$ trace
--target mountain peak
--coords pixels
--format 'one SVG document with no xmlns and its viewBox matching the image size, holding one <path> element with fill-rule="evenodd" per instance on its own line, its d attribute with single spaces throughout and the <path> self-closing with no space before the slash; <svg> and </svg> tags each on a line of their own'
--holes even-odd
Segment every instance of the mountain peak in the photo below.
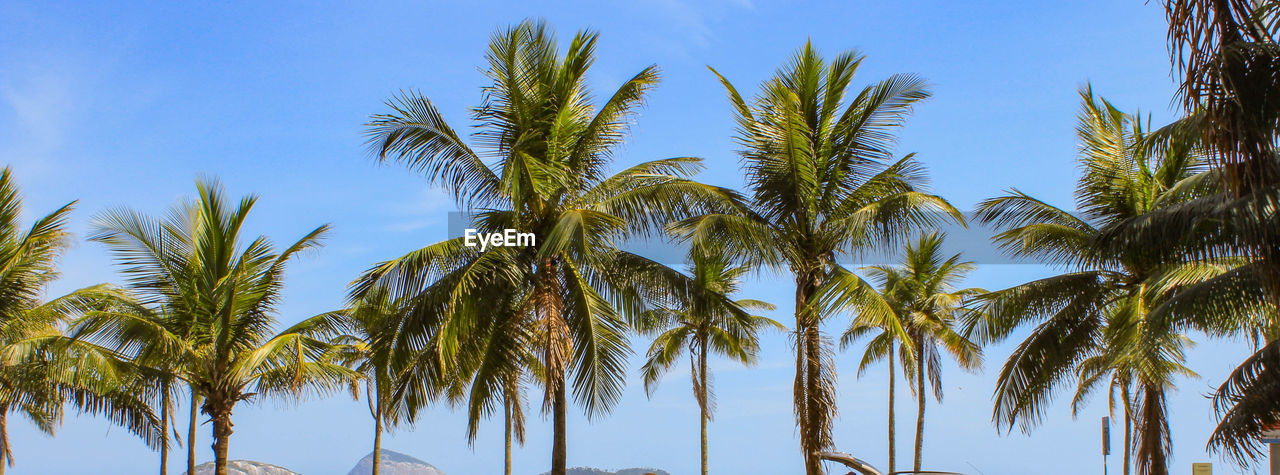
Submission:
<svg viewBox="0 0 1280 475">
<path fill-rule="evenodd" d="M 443 471 L 424 461 L 408 455 L 382 448 L 379 466 L 379 473 L 383 475 L 445 475 Z M 373 456 L 372 452 L 360 460 L 348 473 L 348 475 L 372 475 L 373 461 Z"/>
<path fill-rule="evenodd" d="M 605 470 L 591 467 L 574 467 L 567 470 L 567 475 L 671 475 L 667 471 L 651 468 L 627 468 L 614 471 Z M 542 474 L 549 475 L 549 472 Z"/>
<path fill-rule="evenodd" d="M 232 460 L 227 463 L 228 475 L 301 475 L 297 473 L 279 466 L 260 462 L 245 460 Z M 215 471 L 215 466 L 213 462 L 206 462 L 195 467 L 194 475 L 213 475 Z"/>
</svg>

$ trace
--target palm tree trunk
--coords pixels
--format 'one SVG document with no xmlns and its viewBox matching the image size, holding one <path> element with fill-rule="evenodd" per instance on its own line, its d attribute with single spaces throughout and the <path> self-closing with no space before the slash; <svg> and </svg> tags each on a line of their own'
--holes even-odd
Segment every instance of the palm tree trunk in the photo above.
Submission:
<svg viewBox="0 0 1280 475">
<path fill-rule="evenodd" d="M 381 406 L 381 402 L 379 400 L 378 405 L 377 413 L 375 417 L 375 431 L 372 458 L 373 465 L 372 470 L 372 475 L 379 475 L 380 469 L 380 459 L 381 441 L 383 429 L 383 418 Z"/>
<path fill-rule="evenodd" d="M 916 344 L 917 348 L 916 368 L 917 400 L 918 405 L 916 435 L 915 440 L 915 447 L 914 466 L 913 470 L 920 471 L 922 463 L 923 434 L 924 428 L 924 420 L 926 404 L 924 360 L 923 342 L 923 338 L 917 338 Z"/>
<path fill-rule="evenodd" d="M 170 440 L 169 435 L 170 403 L 169 391 L 170 383 L 162 379 L 160 392 L 161 402 L 161 418 L 160 422 L 161 428 L 160 455 L 160 460 L 159 475 L 167 475 L 167 469 L 169 445 Z"/>
<path fill-rule="evenodd" d="M 228 457 L 228 449 L 229 439 L 233 431 L 229 413 L 219 413 L 211 416 L 213 420 L 213 447 L 215 458 L 215 475 L 228 475 L 227 469 Z"/>
<path fill-rule="evenodd" d="M 1140 415 L 1137 424 L 1138 434 L 1137 447 L 1137 472 L 1141 475 L 1169 475 L 1167 460 L 1170 447 L 1170 436 L 1165 408 L 1164 389 L 1159 383 L 1144 383 L 1141 393 L 1142 403 L 1139 409 Z"/>
<path fill-rule="evenodd" d="M 895 410 L 895 382 L 896 378 L 894 374 L 896 370 L 895 365 L 894 344 L 891 343 L 888 355 L 889 378 L 888 403 L 888 468 L 890 473 L 896 471 L 896 433 Z"/>
<path fill-rule="evenodd" d="M 821 280 L 817 272 L 797 273 L 795 313 L 796 320 L 797 370 L 793 392 L 798 425 L 807 475 L 823 475 L 821 460 L 816 453 L 826 448 L 827 414 L 830 409 L 825 392 L 821 363 L 821 336 L 816 317 L 809 308 L 810 300 Z"/>
<path fill-rule="evenodd" d="M 0 407 L 0 475 L 4 475 L 7 467 L 12 464 L 12 460 L 9 456 L 11 450 L 7 432 L 7 425 L 8 405 L 4 405 Z"/>
<path fill-rule="evenodd" d="M 551 258 L 546 258 L 539 265 L 537 272 L 537 286 L 533 297 L 544 335 L 544 363 L 546 374 L 546 387 L 550 393 L 544 396 L 544 408 L 549 395 L 553 417 L 553 443 L 550 475 L 567 475 L 567 421 L 566 370 L 572 350 L 572 342 L 569 335 L 569 329 L 564 319 L 559 276 L 559 262 Z"/>
<path fill-rule="evenodd" d="M 553 446 L 551 475 L 567 475 L 567 458 L 566 421 L 567 413 L 566 386 L 562 372 L 560 380 L 556 385 L 553 403 Z"/>
<path fill-rule="evenodd" d="M 199 394 L 193 385 L 190 389 L 190 414 L 187 438 L 187 475 L 194 475 L 195 471 L 195 441 L 198 417 L 199 399 Z"/>
<path fill-rule="evenodd" d="M 513 465 L 512 461 L 513 441 L 513 413 L 512 402 L 509 396 L 504 399 L 504 475 L 512 475 Z"/>
<path fill-rule="evenodd" d="M 1122 385 L 1122 390 L 1124 418 L 1124 437 L 1123 460 L 1123 475 L 1130 475 L 1131 465 L 1132 431 L 1133 427 L 1132 402 L 1128 382 Z"/>
<path fill-rule="evenodd" d="M 698 356 L 699 362 L 700 393 L 699 398 L 700 407 L 701 455 L 701 475 L 708 475 L 709 462 L 708 461 L 708 436 L 707 427 L 709 414 L 708 407 L 708 399 L 709 393 L 707 383 L 707 356 L 706 358 L 707 345 L 705 339 L 701 339 L 700 344 L 701 348 Z"/>
</svg>

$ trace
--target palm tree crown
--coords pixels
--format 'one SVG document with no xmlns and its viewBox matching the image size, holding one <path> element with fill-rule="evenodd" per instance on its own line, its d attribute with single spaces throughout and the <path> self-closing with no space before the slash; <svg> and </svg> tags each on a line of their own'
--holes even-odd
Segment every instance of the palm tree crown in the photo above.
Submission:
<svg viewBox="0 0 1280 475">
<path fill-rule="evenodd" d="M 959 254 L 944 258 L 942 248 L 944 239 L 941 233 L 924 234 L 905 247 L 902 265 L 895 266 L 873 266 L 866 269 L 878 286 L 885 305 L 894 310 L 895 318 L 887 321 L 858 315 L 840 340 L 844 346 L 866 334 L 880 332 L 869 343 L 859 368 L 860 372 L 876 361 L 891 356 L 896 347 L 900 353 L 904 374 L 916 380 L 912 390 L 917 399 L 917 425 L 915 447 L 914 470 L 919 471 L 922 464 L 926 377 L 936 400 L 942 400 L 942 354 L 949 354 L 964 370 L 977 371 L 981 364 L 981 352 L 979 346 L 955 330 L 962 315 L 968 312 L 967 305 L 972 298 L 985 292 L 977 288 L 957 288 L 958 283 L 975 267 L 972 262 L 962 261 Z M 905 340 L 895 329 L 900 325 L 906 332 Z M 890 377 L 894 370 L 891 359 Z"/>
<path fill-rule="evenodd" d="M 41 431 L 51 434 L 61 421 L 65 405 L 69 403 L 88 414 L 100 415 L 138 435 L 151 447 L 160 446 L 163 429 L 147 403 L 156 396 L 139 383 L 143 376 L 138 369 L 109 349 L 65 337 L 68 322 L 81 313 L 100 308 L 111 291 L 107 286 L 94 286 L 45 302 L 41 299 L 46 286 L 58 277 L 56 261 L 71 240 L 65 224 L 73 204 L 68 204 L 38 219 L 27 229 L 21 228 L 22 199 L 10 169 L 6 166 L 0 173 L 0 474 L 15 461 L 7 430 L 7 418 L 10 413 L 23 414 Z"/>
<path fill-rule="evenodd" d="M 995 238 L 1005 251 L 1066 267 L 1071 272 L 991 293 L 981 311 L 986 321 L 970 320 L 969 325 L 984 342 L 1005 337 L 1015 328 L 1031 322 L 1038 325 L 1013 353 L 998 376 L 994 421 L 1003 428 L 1017 424 L 1027 431 L 1041 419 L 1053 389 L 1064 382 L 1077 381 L 1077 407 L 1101 382 L 1124 392 L 1124 408 L 1137 407 L 1137 413 L 1124 421 L 1137 427 L 1135 441 L 1139 474 L 1168 474 L 1169 437 L 1164 395 L 1178 376 L 1194 375 L 1184 365 L 1184 349 L 1189 343 L 1170 319 L 1152 318 L 1150 313 L 1182 288 L 1230 270 L 1231 262 L 1213 261 L 1167 264 L 1151 257 L 1156 253 L 1149 248 L 1117 245 L 1100 231 L 1213 191 L 1218 176 L 1206 170 L 1204 161 L 1186 143 L 1155 149 L 1139 116 L 1123 113 L 1085 88 L 1081 90 L 1082 104 L 1078 127 L 1082 173 L 1076 193 L 1080 217 L 1017 191 L 980 203 L 980 218 L 1005 230 Z M 1131 386 L 1138 392 L 1131 397 L 1126 390 Z"/>
<path fill-rule="evenodd" d="M 850 87 L 862 57 L 852 52 L 842 53 L 829 62 L 807 43 L 770 79 L 763 83 L 757 96 L 749 103 L 729 81 L 720 76 L 737 116 L 739 141 L 751 200 L 735 212 L 710 214 L 680 223 L 675 230 L 696 243 L 720 243 L 736 255 L 750 256 L 751 262 L 789 270 L 796 277 L 795 337 L 797 364 L 794 403 L 807 474 L 822 472 L 815 453 L 832 447 L 831 425 L 835 415 L 835 377 L 829 340 L 820 328 L 825 316 L 852 300 L 871 298 L 875 290 L 839 264 L 839 259 L 868 248 L 898 241 L 909 228 L 961 217 L 944 199 L 920 191 L 924 180 L 922 168 L 911 156 L 893 159 L 894 133 L 915 103 L 929 96 L 924 81 L 912 75 L 896 75 L 855 92 Z M 883 309 L 878 314 L 886 318 L 891 313 Z"/>
<path fill-rule="evenodd" d="M 747 365 L 754 364 L 759 349 L 758 331 L 765 328 L 786 329 L 779 323 L 766 317 L 748 314 L 749 309 L 774 310 L 774 305 L 762 301 L 746 299 L 730 301 L 728 297 L 738 291 L 740 276 L 747 272 L 747 268 L 731 265 L 730 260 L 720 251 L 691 250 L 689 271 L 695 284 L 689 300 L 674 307 L 664 307 L 648 311 L 642 317 L 641 330 L 657 334 L 647 353 L 647 359 L 642 369 L 644 384 L 649 393 L 656 389 L 662 375 L 678 361 L 684 351 L 689 351 L 693 391 L 700 409 L 701 439 L 701 469 L 703 475 L 708 473 L 708 448 L 706 424 L 714 412 L 714 401 L 707 361 L 709 353 L 713 352 Z"/>
<path fill-rule="evenodd" d="M 303 331 L 316 323 L 311 318 L 276 334 L 274 328 L 286 264 L 299 253 L 316 247 L 328 226 L 317 228 L 278 253 L 267 238 L 259 236 L 244 244 L 240 231 L 256 199 L 248 196 L 235 205 L 227 202 L 217 182 L 198 181 L 198 200 L 175 207 L 164 220 L 157 220 L 126 209 L 111 210 L 97 218 L 94 239 L 109 246 L 141 303 L 161 310 L 146 312 L 92 312 L 77 323 L 77 335 L 134 354 L 135 360 L 150 361 L 156 353 L 175 363 L 183 378 L 204 398 L 200 409 L 213 423 L 216 474 L 225 475 L 232 411 L 238 402 L 264 397 L 290 398 L 307 389 L 326 391 L 340 389 L 356 374 L 327 358 L 329 346 Z"/>
<path fill-rule="evenodd" d="M 369 125 L 369 144 L 379 160 L 393 160 L 425 175 L 431 183 L 445 186 L 456 195 L 464 211 L 476 212 L 475 227 L 484 233 L 512 229 L 536 235 L 536 247 L 471 248 L 460 237 L 435 244 L 373 267 L 353 292 L 358 296 L 377 286 L 385 286 L 398 298 L 413 297 L 401 335 L 406 353 L 429 350 L 427 342 L 440 341 L 434 362 L 455 367 L 423 371 L 473 375 L 469 396 L 473 437 L 476 421 L 493 413 L 512 377 L 526 367 L 521 348 L 533 348 L 544 389 L 544 407 L 554 413 L 553 475 L 566 471 L 564 435 L 566 387 L 572 381 L 575 398 L 592 418 L 607 413 L 620 397 L 625 376 L 628 318 L 639 315 L 649 301 L 668 297 L 688 280 L 674 270 L 617 248 L 616 243 L 630 236 L 645 235 L 672 220 L 714 210 L 737 197 L 732 191 L 696 183 L 689 177 L 701 168 L 699 159 L 683 157 L 645 162 L 610 175 L 607 170 L 635 112 L 658 79 L 657 67 L 646 67 L 597 105 L 591 95 L 584 76 L 594 61 L 597 33 L 580 31 L 560 54 L 554 33 L 542 22 L 526 22 L 496 33 L 490 42 L 485 73 L 491 82 L 473 116 L 480 130 L 475 135 L 483 155 L 466 144 L 425 97 L 407 93 L 389 103 L 390 113 L 375 116 Z M 495 303 L 512 311 L 487 312 Z"/>
</svg>

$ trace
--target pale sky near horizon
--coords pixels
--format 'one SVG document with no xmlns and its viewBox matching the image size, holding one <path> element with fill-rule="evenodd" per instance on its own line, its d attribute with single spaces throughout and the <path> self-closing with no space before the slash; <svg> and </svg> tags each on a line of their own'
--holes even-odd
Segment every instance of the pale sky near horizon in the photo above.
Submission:
<svg viewBox="0 0 1280 475">
<path fill-rule="evenodd" d="M 619 157 L 619 166 L 655 158 L 694 155 L 706 159 L 705 182 L 741 188 L 742 178 L 731 137 L 733 123 L 723 90 L 704 66 L 712 65 L 744 91 L 751 91 L 808 38 L 828 57 L 854 47 L 867 56 L 856 82 L 861 85 L 900 71 L 922 74 L 935 92 L 901 131 L 900 153 L 917 152 L 932 177 L 933 189 L 963 209 L 1012 186 L 1069 209 L 1076 177 L 1074 125 L 1078 87 L 1086 82 L 1125 110 L 1143 110 L 1157 125 L 1175 116 L 1162 2 L 1138 0 L 915 2 L 832 1 L 796 3 L 758 0 L 655 0 L 612 2 L 261 2 L 150 2 L 119 7 L 100 2 L 0 1 L 0 162 L 13 167 L 31 216 L 79 199 L 71 229 L 82 238 L 94 213 L 124 205 L 156 215 L 193 190 L 196 175 L 217 175 L 233 195 L 259 194 L 249 230 L 285 243 L 325 222 L 335 227 L 326 247 L 291 266 L 280 325 L 342 305 L 346 284 L 369 265 L 441 239 L 453 200 L 400 167 L 375 165 L 362 149 L 362 124 L 396 92 L 414 88 L 431 98 L 460 132 L 471 129 L 466 111 L 480 100 L 482 54 L 491 32 L 529 17 L 545 17 L 565 41 L 581 27 L 600 30 L 599 57 L 589 79 L 601 95 L 649 64 L 659 64 L 664 75 Z M 1073 420 L 1065 392 L 1034 432 L 1002 434 L 990 423 L 992 381 L 1018 338 L 986 349 L 984 373 L 967 375 L 950 364 L 944 376 L 946 399 L 927 408 L 925 459 L 927 468 L 987 475 L 1102 473 L 1098 419 L 1107 412 L 1100 395 Z M 791 409 L 792 355 L 785 335 L 766 336 L 759 365 L 745 370 L 722 360 L 713 363 L 719 405 L 711 430 L 711 466 L 713 473 L 800 474 L 801 462 Z M 697 472 L 697 413 L 686 371 L 675 370 L 650 399 L 639 383 L 637 354 L 624 398 L 610 416 L 590 421 L 575 410 L 569 425 L 569 464 L 613 468 L 652 466 L 678 474 Z M 343 474 L 371 449 L 371 422 L 363 402 L 337 395 L 285 406 L 269 401 L 237 407 L 230 456 L 277 464 L 304 474 Z M 54 438 L 43 436 L 19 417 L 10 417 L 16 474 L 154 473 L 158 457 L 134 437 L 98 418 L 68 417 Z M 1239 472 L 1203 449 L 1214 422 L 1208 394 L 1249 351 L 1244 341 L 1213 341 L 1191 334 L 1198 343 L 1188 361 L 1201 378 L 1181 380 L 1169 399 L 1175 473 L 1189 473 L 1191 462 L 1213 461 L 1218 474 Z M 451 475 L 501 473 L 501 420 L 485 424 L 474 446 L 466 445 L 464 415 L 441 404 L 416 427 L 398 429 L 383 446 L 430 462 Z M 834 430 L 837 448 L 885 466 L 886 372 L 882 366 L 856 377 L 860 345 L 838 354 L 840 417 Z M 81 241 L 67 254 L 51 294 L 120 279 L 102 246 Z M 535 416 L 515 461 L 518 474 L 539 474 L 549 466 L 550 424 Z M 994 290 L 1050 274 L 1050 269 L 1032 265 L 981 266 L 965 284 Z M 787 276 L 759 275 L 746 285 L 742 296 L 776 302 L 775 318 L 789 324 L 793 289 Z M 914 405 L 904 389 L 898 400 L 899 468 L 910 462 Z M 211 459 L 207 425 L 196 444 L 201 462 Z M 183 471 L 185 450 L 171 456 L 170 470 Z M 838 335 L 849 318 L 833 317 L 827 331 Z M 633 337 L 632 348 L 641 354 L 649 342 Z M 1110 471 L 1121 473 L 1114 454 Z"/>
</svg>

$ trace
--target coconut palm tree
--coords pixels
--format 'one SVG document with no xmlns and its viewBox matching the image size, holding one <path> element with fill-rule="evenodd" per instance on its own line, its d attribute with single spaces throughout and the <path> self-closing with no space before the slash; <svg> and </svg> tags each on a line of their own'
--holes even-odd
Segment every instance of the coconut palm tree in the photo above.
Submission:
<svg viewBox="0 0 1280 475">
<path fill-rule="evenodd" d="M 1169 264 L 1155 258 L 1150 246 L 1123 246 L 1103 237 L 1105 230 L 1213 192 L 1218 178 L 1186 142 L 1161 149 L 1149 147 L 1148 133 L 1138 115 L 1125 114 L 1084 87 L 1078 125 L 1081 173 L 1076 193 L 1079 216 L 1017 191 L 980 203 L 979 218 L 1003 230 L 995 240 L 1007 252 L 1064 267 L 1069 272 L 985 295 L 981 313 L 986 319 L 967 322 L 974 335 L 987 342 L 1004 338 L 1014 329 L 1031 323 L 1037 326 L 1005 363 L 997 381 L 994 421 L 1004 429 L 1017 424 L 1026 432 L 1039 422 L 1055 388 L 1061 383 L 1077 381 L 1076 408 L 1102 383 L 1125 392 L 1124 405 L 1135 404 L 1132 419 L 1137 472 L 1141 474 L 1166 474 L 1170 440 L 1164 396 L 1178 377 L 1195 376 L 1184 364 L 1184 349 L 1191 343 L 1169 319 L 1153 318 L 1151 312 L 1189 286 L 1229 271 L 1236 264 L 1228 259 Z"/>
<path fill-rule="evenodd" d="M 405 315 L 406 302 L 393 300 L 385 289 L 374 289 L 346 309 L 322 315 L 309 320 L 313 324 L 302 331 L 310 337 L 327 338 L 332 345 L 336 359 L 362 375 L 361 381 L 352 380 L 352 394 L 358 398 L 360 392 L 359 383 L 363 383 L 363 390 L 370 414 L 374 421 L 374 433 L 372 459 L 374 475 L 380 472 L 382 434 L 388 429 L 405 422 L 407 413 L 417 411 L 420 407 L 409 405 L 423 403 L 422 399 L 411 398 L 402 388 L 405 382 L 403 367 L 396 365 L 402 362 L 394 345 L 396 332 Z"/>
<path fill-rule="evenodd" d="M 888 473 L 896 472 L 896 377 L 894 372 L 901 368 L 904 372 L 904 376 L 910 381 L 911 374 L 905 362 L 913 358 L 912 344 L 907 334 L 901 331 L 907 327 L 907 323 L 899 319 L 876 322 L 866 322 L 856 317 L 841 338 L 840 345 L 843 350 L 859 339 L 870 334 L 875 334 L 868 342 L 858 367 L 858 377 L 862 376 L 871 365 L 887 358 L 889 382 L 888 387 Z M 887 301 L 893 310 L 894 316 L 906 315 L 905 310 L 894 305 L 894 301 Z M 880 288 L 883 296 L 884 289 L 893 287 L 893 282 L 887 282 Z M 898 363 L 899 357 L 903 363 Z"/>
<path fill-rule="evenodd" d="M 1210 440 L 1210 449 L 1223 451 L 1242 464 L 1257 460 L 1263 452 L 1259 437 L 1264 426 L 1280 423 L 1280 404 L 1267 388 L 1276 381 L 1274 360 L 1266 357 L 1269 345 L 1280 340 L 1280 320 L 1274 311 L 1263 311 L 1263 318 L 1255 318 L 1259 309 L 1280 307 L 1280 233 L 1273 224 L 1280 219 L 1280 157 L 1275 150 L 1280 129 L 1280 104 L 1273 93 L 1280 85 L 1280 2 L 1273 0 L 1165 0 L 1173 64 L 1181 82 L 1178 94 L 1188 116 L 1156 133 L 1156 141 L 1193 142 L 1204 148 L 1213 168 L 1219 172 L 1225 189 L 1104 230 L 1104 237 L 1119 247 L 1165 250 L 1156 257 L 1168 264 L 1247 256 L 1251 263 L 1191 288 L 1154 312 L 1153 319 L 1171 319 L 1178 325 L 1205 330 L 1212 334 L 1222 331 L 1254 333 L 1258 352 L 1244 362 L 1219 388 L 1214 398 L 1221 420 Z M 1219 230 L 1206 237 L 1197 230 L 1207 227 Z M 1180 312 L 1167 311 L 1179 306 Z"/>
<path fill-rule="evenodd" d="M 717 210 L 711 206 L 737 198 L 731 190 L 702 185 L 689 178 L 701 167 L 698 158 L 675 158 L 641 163 L 611 175 L 607 172 L 616 147 L 622 143 L 635 111 L 658 80 L 658 69 L 650 65 L 628 80 L 599 104 L 592 100 L 585 76 L 594 59 L 597 34 L 588 30 L 577 33 L 562 54 L 553 31 L 543 23 L 527 21 L 494 34 L 490 42 L 485 73 L 489 80 L 482 104 L 473 111 L 481 153 L 473 150 L 445 121 L 427 97 L 406 92 L 388 103 L 389 113 L 375 115 L 369 124 L 369 144 L 378 160 L 399 162 L 456 195 L 463 211 L 476 217 L 473 227 L 482 233 L 499 233 L 509 229 L 534 235 L 535 243 L 524 247 L 468 247 L 464 236 L 437 243 L 375 266 L 361 278 L 353 293 L 357 298 L 375 287 L 387 287 L 396 299 L 409 298 L 413 303 L 398 338 L 405 354 L 419 353 L 428 342 L 440 342 L 436 360 L 446 365 L 435 371 L 471 376 L 467 397 L 473 438 L 478 421 L 497 411 L 513 377 L 526 367 L 525 348 L 536 356 L 545 409 L 553 420 L 552 474 L 563 475 L 567 468 L 566 425 L 570 382 L 575 399 L 592 419 L 606 414 L 620 397 L 625 374 L 628 320 L 644 310 L 648 301 L 670 293 L 659 288 L 688 283 L 681 273 L 616 247 L 621 240 L 650 233 L 671 220 Z M 497 301 L 514 311 L 489 312 Z"/>
<path fill-rule="evenodd" d="M 192 474 L 195 466 L 194 440 L 198 419 L 198 400 L 194 389 L 185 378 L 188 371 L 182 367 L 184 355 L 181 349 L 162 339 L 150 340 L 135 335 L 123 341 L 112 338 L 109 333 L 99 334 L 101 324 L 107 321 L 124 318 L 168 329 L 171 334 L 191 337 L 193 328 L 191 320 L 174 315 L 163 306 L 145 303 L 127 289 L 104 285 L 92 289 L 95 306 L 79 313 L 79 317 L 70 322 L 67 333 L 72 340 L 110 347 L 119 356 L 125 358 L 139 369 L 139 383 L 147 387 L 147 392 L 157 394 L 155 403 L 159 410 L 161 425 L 164 429 L 159 446 L 161 475 L 167 473 L 168 454 L 172 441 L 182 445 L 182 438 L 177 433 L 174 406 L 183 386 L 190 388 L 189 397 L 191 409 L 188 422 L 187 445 L 187 472 Z M 171 441 L 169 434 L 171 428 L 175 432 Z"/>
<path fill-rule="evenodd" d="M 397 372 L 391 365 L 392 340 L 387 333 L 394 331 L 395 322 L 401 317 L 401 308 L 384 291 L 370 293 L 341 314 L 349 333 L 333 338 L 332 342 L 339 346 L 340 360 L 363 375 L 364 393 L 371 416 L 374 420 L 373 461 L 372 474 L 377 475 L 380 471 L 382 433 L 395 422 L 394 402 L 390 398 L 397 383 Z M 358 389 L 353 387 L 353 394 L 359 394 Z"/>
<path fill-rule="evenodd" d="M 896 314 L 895 321 L 905 328 L 908 338 L 905 342 L 898 341 L 891 325 L 875 321 L 865 322 L 857 318 L 842 338 L 842 344 L 846 344 L 869 332 L 879 329 L 881 333 L 869 344 L 860 369 L 893 351 L 896 342 L 901 344 L 903 371 L 916 382 L 912 390 L 917 399 L 917 420 L 915 442 L 914 471 L 921 471 L 926 400 L 926 375 L 935 398 L 940 402 L 943 395 L 941 380 L 941 354 L 948 353 L 963 369 L 976 370 L 981 366 L 981 351 L 977 345 L 955 330 L 962 314 L 967 312 L 965 305 L 975 296 L 985 292 L 976 288 L 957 288 L 957 284 L 973 269 L 973 262 L 961 261 L 960 253 L 944 258 L 942 253 L 943 235 L 933 233 L 923 235 L 906 246 L 902 264 L 897 266 L 870 266 L 866 270 L 878 285 L 883 298 Z M 895 368 L 890 366 L 891 379 Z"/>
<path fill-rule="evenodd" d="M 894 131 L 903 123 L 913 104 L 929 96 L 924 81 L 913 75 L 896 75 L 854 92 L 850 84 L 863 57 L 853 52 L 841 53 L 829 63 L 808 43 L 761 86 L 759 94 L 749 103 L 728 80 L 720 76 L 736 115 L 748 190 L 753 195 L 745 208 L 729 213 L 714 213 L 681 222 L 672 229 L 695 243 L 719 243 L 731 254 L 749 256 L 752 264 L 790 271 L 796 282 L 794 342 L 796 357 L 794 404 L 806 474 L 813 475 L 823 471 L 816 453 L 831 447 L 831 423 L 836 414 L 832 343 L 821 328 L 827 316 L 854 300 L 876 298 L 874 288 L 838 263 L 840 259 L 870 248 L 898 242 L 913 226 L 931 226 L 943 220 L 961 220 L 961 215 L 942 198 L 922 192 L 924 172 L 911 156 L 893 159 Z M 892 312 L 881 308 L 880 318 L 891 318 Z"/>
<path fill-rule="evenodd" d="M 68 204 L 38 219 L 27 229 L 21 227 L 22 199 L 10 169 L 6 166 L 0 173 L 0 475 L 15 462 L 7 432 L 8 416 L 12 413 L 23 414 L 40 430 L 51 434 L 61 420 L 65 405 L 69 403 L 83 413 L 100 415 L 138 435 L 151 447 L 158 447 L 163 430 L 147 403 L 154 394 L 141 390 L 136 383 L 140 377 L 138 369 L 104 348 L 66 338 L 63 333 L 68 321 L 80 313 L 99 307 L 104 288 L 96 285 L 46 302 L 41 301 L 42 291 L 58 276 L 55 263 L 71 239 L 65 225 L 73 204 Z"/>
<path fill-rule="evenodd" d="M 182 443 L 176 434 L 176 422 L 173 414 L 174 406 L 180 387 L 179 355 L 166 353 L 163 349 L 140 349 L 135 353 L 128 353 L 128 348 L 117 348 L 114 352 L 138 368 L 138 378 L 135 384 L 147 387 L 144 392 L 156 395 L 153 403 L 158 409 L 162 434 L 159 445 L 160 458 L 159 475 L 167 474 L 169 450 L 172 442 Z M 71 321 L 67 335 L 76 341 L 94 341 L 95 337 L 85 335 L 82 323 L 109 315 L 129 313 L 140 319 L 165 324 L 173 321 L 164 315 L 163 308 L 153 309 L 139 303 L 127 291 L 109 286 L 101 286 L 94 289 L 95 298 L 94 306 L 81 313 L 80 318 Z M 168 433 L 171 429 L 175 431 L 173 439 Z M 144 345 L 151 342 L 137 342 Z"/>
<path fill-rule="evenodd" d="M 717 251 L 693 250 L 690 254 L 691 265 L 688 270 L 692 276 L 697 290 L 690 300 L 676 306 L 652 309 L 642 317 L 642 330 L 656 336 L 647 353 L 647 359 L 641 370 L 646 390 L 651 395 L 666 372 L 679 360 L 686 349 L 689 353 L 694 396 L 699 405 L 701 469 L 703 475 L 708 473 L 708 443 L 707 424 L 714 410 L 714 397 L 707 365 L 708 355 L 713 352 L 746 365 L 753 365 L 759 349 L 758 331 L 770 327 L 785 331 L 785 326 L 771 319 L 746 313 L 751 310 L 774 310 L 774 305 L 762 301 L 745 299 L 729 302 L 728 297 L 738 291 L 741 275 L 749 270 L 745 267 L 733 266 L 727 256 Z"/>
<path fill-rule="evenodd" d="M 151 318 L 140 312 L 91 312 L 78 322 L 77 335 L 124 352 L 133 351 L 136 360 L 145 361 L 162 354 L 176 362 L 175 368 L 201 397 L 201 410 L 212 422 L 216 475 L 225 475 L 233 411 L 237 403 L 264 397 L 292 398 L 309 389 L 324 392 L 344 387 L 357 374 L 326 358 L 330 346 L 309 336 L 303 330 L 315 325 L 314 317 L 278 333 L 273 332 L 286 264 L 299 253 L 317 247 L 328 226 L 319 227 L 278 253 L 266 238 L 260 236 L 246 243 L 240 231 L 257 198 L 250 196 L 233 205 L 227 201 L 218 182 L 197 181 L 198 200 L 175 207 L 163 221 L 126 209 L 109 210 L 96 218 L 93 240 L 107 245 L 126 275 L 129 286 L 143 304 L 160 306 L 164 311 L 151 313 Z"/>
</svg>

